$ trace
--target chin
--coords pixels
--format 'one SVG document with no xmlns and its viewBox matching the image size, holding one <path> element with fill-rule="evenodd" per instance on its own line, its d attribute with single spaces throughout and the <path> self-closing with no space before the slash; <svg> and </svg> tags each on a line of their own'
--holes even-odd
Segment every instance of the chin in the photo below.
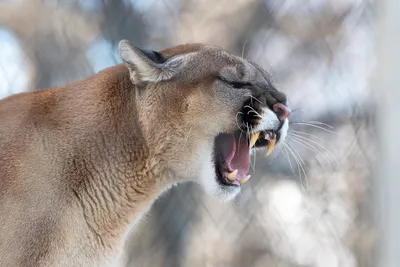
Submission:
<svg viewBox="0 0 400 267">
<path fill-rule="evenodd" d="M 208 195 L 221 202 L 227 202 L 232 200 L 239 194 L 241 190 L 241 186 L 230 186 L 224 185 L 218 182 L 218 178 L 214 175 L 210 175 L 202 176 L 201 182 L 200 183 L 203 188 Z"/>
</svg>

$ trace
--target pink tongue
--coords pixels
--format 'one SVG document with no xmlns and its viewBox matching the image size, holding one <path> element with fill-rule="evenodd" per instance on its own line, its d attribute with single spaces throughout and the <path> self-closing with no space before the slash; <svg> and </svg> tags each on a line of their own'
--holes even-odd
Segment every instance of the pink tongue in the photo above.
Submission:
<svg viewBox="0 0 400 267">
<path fill-rule="evenodd" d="M 230 163 L 230 166 L 232 170 L 238 169 L 238 173 L 236 177 L 239 180 L 246 176 L 249 170 L 250 165 L 249 158 L 249 147 L 246 138 L 240 138 L 237 142 L 236 149 L 235 153 Z"/>
</svg>

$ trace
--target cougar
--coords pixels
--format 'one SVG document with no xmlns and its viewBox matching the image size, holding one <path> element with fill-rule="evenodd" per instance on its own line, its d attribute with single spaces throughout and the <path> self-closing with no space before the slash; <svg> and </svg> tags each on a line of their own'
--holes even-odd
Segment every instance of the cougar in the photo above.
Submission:
<svg viewBox="0 0 400 267">
<path fill-rule="evenodd" d="M 88 78 L 57 87 L 12 95 L 0 101 L 0 267 L 30 266 L 117 266 L 123 252 L 124 242 L 127 236 L 158 196 L 172 186 L 184 181 L 194 181 L 201 185 L 207 193 L 222 202 L 234 199 L 249 178 L 250 154 L 261 147 L 268 154 L 285 139 L 289 125 L 288 118 L 290 110 L 286 105 L 286 96 L 275 88 L 267 72 L 258 65 L 215 46 L 203 44 L 185 44 L 159 51 L 140 49 L 125 39 L 117 45 L 122 64 L 105 69 Z"/>
</svg>

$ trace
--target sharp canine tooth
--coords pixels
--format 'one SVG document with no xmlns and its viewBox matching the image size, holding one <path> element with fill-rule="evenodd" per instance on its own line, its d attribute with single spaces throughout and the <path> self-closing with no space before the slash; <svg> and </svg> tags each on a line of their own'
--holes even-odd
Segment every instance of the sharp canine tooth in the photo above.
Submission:
<svg viewBox="0 0 400 267">
<path fill-rule="evenodd" d="M 240 184 L 244 184 L 245 183 L 250 179 L 251 175 L 248 175 L 246 176 L 238 182 L 240 182 Z"/>
<path fill-rule="evenodd" d="M 275 147 L 276 143 L 276 139 L 272 139 L 268 140 L 266 155 L 268 156 L 271 153 Z"/>
<path fill-rule="evenodd" d="M 237 168 L 236 170 L 235 170 L 230 173 L 229 173 L 226 175 L 227 179 L 231 180 L 231 181 L 235 180 L 236 176 L 238 172 Z"/>
<path fill-rule="evenodd" d="M 260 134 L 260 132 L 255 132 L 257 133 L 252 133 L 250 137 L 250 148 L 252 148 L 258 139 Z"/>
</svg>

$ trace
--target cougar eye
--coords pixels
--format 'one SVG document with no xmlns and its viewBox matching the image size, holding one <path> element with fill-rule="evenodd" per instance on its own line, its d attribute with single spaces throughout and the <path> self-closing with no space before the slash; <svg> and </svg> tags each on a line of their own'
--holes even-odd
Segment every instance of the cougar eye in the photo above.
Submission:
<svg viewBox="0 0 400 267">
<path fill-rule="evenodd" d="M 230 87 L 237 89 L 247 88 L 252 86 L 252 84 L 248 82 L 229 81 L 221 77 L 218 77 L 218 79 L 222 81 L 224 83 Z"/>
</svg>

